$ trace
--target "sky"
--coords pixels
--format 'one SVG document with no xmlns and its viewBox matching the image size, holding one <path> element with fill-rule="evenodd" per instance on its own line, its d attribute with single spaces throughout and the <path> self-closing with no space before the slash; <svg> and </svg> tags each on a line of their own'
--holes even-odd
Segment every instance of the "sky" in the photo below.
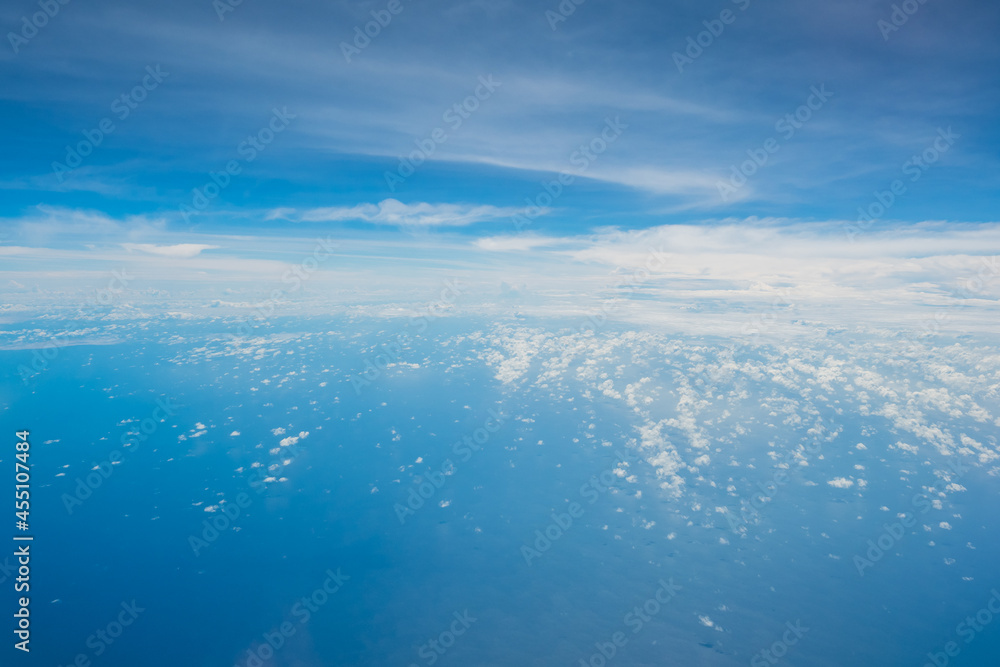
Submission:
<svg viewBox="0 0 1000 667">
<path fill-rule="evenodd" d="M 0 280 L 11 294 L 105 283 L 111 266 L 129 266 L 165 289 L 167 280 L 233 285 L 300 262 L 320 238 L 337 237 L 340 259 L 321 272 L 341 284 L 361 276 L 372 293 L 380 275 L 397 292 L 410 281 L 439 285 L 448 271 L 527 292 L 608 282 L 608 275 L 636 270 L 654 248 L 671 253 L 670 269 L 656 268 L 657 277 L 695 289 L 694 277 L 741 292 L 809 287 L 801 297 L 843 300 L 871 288 L 878 299 L 931 300 L 950 294 L 996 256 L 998 233 L 1000 6 L 981 1 L 711 2 L 309 2 L 46 3 L 17 1 L 0 8 L 4 150 L 0 154 Z"/>
<path fill-rule="evenodd" d="M 338 513 L 360 488 L 362 514 L 383 503 L 390 522 L 393 486 L 437 459 L 442 435 L 467 423 L 475 405 L 510 406 L 512 435 L 473 465 L 510 475 L 519 446 L 527 484 L 500 482 L 500 507 L 542 509 L 574 490 L 560 485 L 604 456 L 580 456 L 611 441 L 641 451 L 663 492 L 687 498 L 690 512 L 652 492 L 641 502 L 676 514 L 679 554 L 695 555 L 696 573 L 684 582 L 693 600 L 715 600 L 728 577 L 705 577 L 703 564 L 747 565 L 722 534 L 721 502 L 734 506 L 779 450 L 822 438 L 832 445 L 811 463 L 806 505 L 786 504 L 746 544 L 784 527 L 801 528 L 810 548 L 767 561 L 748 608 L 750 625 L 784 611 L 756 609 L 772 593 L 828 615 L 831 595 L 851 600 L 843 619 L 870 628 L 876 650 L 895 650 L 857 608 L 881 609 L 931 648 L 963 595 L 924 603 L 938 588 L 903 580 L 913 567 L 890 573 L 895 611 L 880 587 L 843 585 L 852 552 L 870 537 L 849 526 L 855 511 L 880 524 L 893 496 L 952 479 L 941 461 L 955 453 L 978 457 L 983 471 L 994 462 L 1000 299 L 1000 5 L 996 0 L 260 0 L 5 0 L 0 11 L 0 349 L 8 352 L 1 404 L 20 419 L 56 415 L 67 436 L 38 439 L 88 475 L 105 427 L 146 430 L 145 402 L 160 395 L 185 407 L 144 453 L 170 456 L 118 490 L 155 489 L 171 465 L 195 493 L 196 526 L 216 504 L 237 450 L 277 457 L 297 432 L 315 453 L 346 452 L 351 479 L 331 484 L 322 471 L 342 468 L 339 458 L 314 459 L 294 496 L 315 487 Z M 469 591 L 435 558 L 407 559 L 446 583 L 397 571 L 357 590 L 365 604 L 341 608 L 358 625 L 378 588 L 421 618 L 387 646 L 403 646 L 436 617 L 425 610 L 430 588 L 464 605 Z M 934 531 L 927 559 L 959 553 L 967 572 L 994 549 L 969 556 L 994 492 L 970 478 L 971 500 L 954 501 L 955 538 Z M 578 634 L 593 643 L 594 609 L 612 614 L 604 594 L 577 606 L 558 586 L 588 580 L 553 557 L 529 580 L 585 622 Z M 612 510 L 606 541 L 656 564 L 646 515 Z M 338 520 L 363 577 L 384 538 L 378 520 L 357 529 Z M 713 636 L 733 608 L 713 605 L 686 621 Z M 514 637 L 535 637 L 562 617 L 544 613 L 541 625 L 518 615 Z M 424 534 L 404 548 L 390 538 L 385 563 L 404 553 L 437 553 Z M 451 500 L 449 487 L 422 520 L 478 509 Z M 846 568 L 821 581 L 794 573 L 802 560 Z M 849 643 L 829 624 L 812 637 L 836 635 L 833 651 L 861 652 L 868 636 Z M 477 544 L 499 545 L 519 516 L 507 514 Z M 375 442 L 369 480 L 354 443 Z M 488 641 L 523 653 L 526 645 L 487 630 Z M 254 423 L 275 416 L 274 445 Z M 324 408 L 344 418 L 322 435 Z M 195 427 L 169 446 L 167 430 Z M 656 530 L 675 536 L 665 513 Z M 633 524 L 619 542 L 615 521 Z M 834 527 L 816 536 L 816 516 Z M 688 627 L 670 622 L 669 639 Z"/>
</svg>

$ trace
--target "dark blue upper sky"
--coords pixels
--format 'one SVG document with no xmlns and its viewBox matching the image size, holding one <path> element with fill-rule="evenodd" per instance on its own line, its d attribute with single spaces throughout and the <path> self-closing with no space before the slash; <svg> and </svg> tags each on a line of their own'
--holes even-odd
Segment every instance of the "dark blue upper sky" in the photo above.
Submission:
<svg viewBox="0 0 1000 667">
<path fill-rule="evenodd" d="M 985 0 L 912 0 L 895 10 L 891 1 L 769 2 L 758 0 L 699 2 L 452 2 L 223 2 L 69 2 L 47 18 L 37 2 L 18 0 L 3 4 L 2 95 L 4 150 L 0 153 L 1 215 L 11 220 L 32 215 L 38 206 L 155 218 L 178 230 L 276 227 L 288 220 L 359 228 L 400 220 L 359 210 L 391 198 L 410 219 L 457 226 L 493 233 L 509 230 L 509 216 L 532 202 L 543 207 L 532 223 L 535 231 L 575 233 L 606 226 L 635 227 L 755 216 L 818 220 L 856 220 L 859 206 L 892 221 L 995 221 L 998 198 L 1000 7 Z M 467 216 L 423 218 L 414 205 L 460 204 Z M 874 203 L 899 180 L 898 191 L 884 213 Z M 88 153 L 70 173 L 54 173 L 76 161 L 68 147 Z M 561 171 L 568 175 L 561 189 L 552 183 Z M 407 156 L 421 163 L 410 173 Z"/>
</svg>

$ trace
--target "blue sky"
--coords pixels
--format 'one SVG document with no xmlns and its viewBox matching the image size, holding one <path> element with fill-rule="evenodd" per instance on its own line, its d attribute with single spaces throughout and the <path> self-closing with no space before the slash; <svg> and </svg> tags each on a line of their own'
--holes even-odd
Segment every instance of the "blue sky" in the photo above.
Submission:
<svg viewBox="0 0 1000 667">
<path fill-rule="evenodd" d="M 996 40 L 1000 7 L 987 1 L 911 1 L 908 15 L 889 2 L 582 2 L 404 2 L 244 2 L 236 5 L 202 2 L 67 3 L 35 31 L 26 25 L 40 10 L 37 2 L 7 2 L 0 13 L 5 30 L 2 95 L 4 150 L 0 155 L 0 184 L 7 273 L 29 272 L 52 248 L 103 267 L 121 254 L 181 262 L 201 256 L 249 260 L 275 249 L 276 236 L 310 240 L 332 232 L 357 259 L 454 262 L 457 252 L 475 266 L 517 267 L 520 262 L 595 261 L 622 271 L 620 243 L 703 229 L 721 267 L 730 266 L 732 229 L 781 230 L 775 248 L 832 246 L 839 272 L 854 257 L 877 256 L 896 273 L 905 261 L 925 259 L 950 280 L 997 250 L 1000 47 Z M 740 285 L 796 283 L 802 275 L 777 275 L 770 269 L 739 277 Z M 876 214 L 860 233 L 865 249 L 848 233 L 861 208 Z M 747 249 L 763 264 L 780 261 L 765 244 Z M 355 36 L 378 17 L 385 23 L 367 43 Z M 922 239 L 914 246 L 894 242 L 899 235 Z M 80 148 L 79 166 L 60 174 Z M 951 259 L 929 260 L 943 246 Z M 410 174 L 405 158 L 421 162 Z M 954 248 L 937 238 L 960 238 Z"/>
<path fill-rule="evenodd" d="M 242 3 L 222 16 L 205 2 L 68 4 L 15 53 L 8 34 L 3 52 L 4 216 L 16 217 L 37 204 L 172 217 L 209 174 L 236 158 L 240 141 L 264 127 L 275 107 L 298 116 L 208 208 L 198 225 L 240 224 L 271 207 L 353 206 L 394 197 L 403 202 L 461 202 L 518 208 L 539 192 L 540 183 L 570 165 L 574 149 L 593 140 L 608 117 L 619 117 L 628 127 L 538 225 L 576 232 L 604 224 L 638 227 L 702 218 L 754 215 L 825 219 L 848 218 L 898 176 L 903 162 L 931 145 L 939 128 L 952 127 L 961 138 L 891 210 L 891 219 L 993 221 L 998 189 L 998 9 L 993 2 L 927 2 L 886 40 L 876 22 L 891 18 L 892 2 L 845 2 L 583 3 L 553 30 L 545 14 L 559 3 L 407 2 L 364 50 L 347 62 L 340 45 L 387 3 Z M 771 136 L 782 145 L 731 202 L 722 201 L 716 184 Z M 392 192 L 383 176 L 439 126 L 450 134 L 418 172 Z M 51 167 L 104 118 L 112 118 L 116 130 L 61 184 Z M 480 76 L 490 76 L 501 85 L 455 130 L 442 120 L 443 113 L 475 91 Z M 774 125 L 807 101 L 813 85 L 824 85 L 833 95 L 788 139 Z M 733 19 L 681 73 L 672 58 L 726 9 Z M 148 65 L 168 74 L 124 120 L 112 111 L 112 102 L 141 83 Z M 6 3 L 1 20 L 8 31 L 19 32 L 21 17 L 39 10 L 34 2 Z"/>
</svg>

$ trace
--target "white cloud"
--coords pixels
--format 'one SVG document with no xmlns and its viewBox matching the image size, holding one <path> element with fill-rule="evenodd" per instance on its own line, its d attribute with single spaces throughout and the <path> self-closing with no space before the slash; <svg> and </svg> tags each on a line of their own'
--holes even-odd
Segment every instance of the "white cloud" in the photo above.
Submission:
<svg viewBox="0 0 1000 667">
<path fill-rule="evenodd" d="M 126 243 L 120 245 L 126 250 L 130 252 L 136 251 L 158 256 L 183 259 L 197 257 L 203 250 L 214 249 L 219 246 L 200 244 L 184 244 L 166 245 L 144 244 Z"/>
<path fill-rule="evenodd" d="M 551 237 L 545 237 L 534 235 L 507 235 L 482 238 L 476 240 L 475 245 L 482 250 L 503 252 L 512 251 L 525 251 L 540 247 L 544 247 L 564 243 L 562 239 Z"/>
<path fill-rule="evenodd" d="M 391 198 L 375 204 L 361 204 L 351 207 L 333 207 L 317 208 L 300 211 L 288 208 L 273 209 L 266 219 L 287 219 L 304 222 L 362 221 L 374 224 L 408 227 L 417 226 L 464 226 L 480 222 L 510 217 L 518 213 L 521 209 L 510 207 L 497 207 L 490 205 L 450 204 L 433 204 L 422 202 L 407 204 Z"/>
<path fill-rule="evenodd" d="M 690 195 L 697 194 L 703 197 L 707 194 L 714 195 L 707 202 L 717 205 L 722 203 L 717 194 L 718 176 L 684 170 L 669 170 L 645 167 L 631 167 L 633 168 L 596 169 L 594 173 L 586 175 L 599 180 L 622 185 L 659 194 L 679 194 Z M 742 191 L 740 196 L 746 196 Z"/>
</svg>

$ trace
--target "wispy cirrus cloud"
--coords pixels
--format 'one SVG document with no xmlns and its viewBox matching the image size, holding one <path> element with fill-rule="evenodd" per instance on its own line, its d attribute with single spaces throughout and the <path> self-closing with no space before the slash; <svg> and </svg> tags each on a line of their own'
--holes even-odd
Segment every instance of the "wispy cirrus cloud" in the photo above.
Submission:
<svg viewBox="0 0 1000 667">
<path fill-rule="evenodd" d="M 146 244 L 125 243 L 120 246 L 130 252 L 139 252 L 164 257 L 184 259 L 196 257 L 204 250 L 215 249 L 220 246 L 200 244 L 193 244 L 189 243 L 183 244 L 166 245 Z"/>
<path fill-rule="evenodd" d="M 46 40 L 32 41 L 30 56 L 5 69 L 0 94 L 10 106 L 8 159 L 0 164 L 3 215 L 15 215 L 40 201 L 74 207 L 128 204 L 132 212 L 163 216 L 205 181 L 205 170 L 218 171 L 279 100 L 300 119 L 214 201 L 211 212 L 252 210 L 294 200 L 300 207 L 345 206 L 397 196 L 406 201 L 453 201 L 453 192 L 476 193 L 477 203 L 509 206 L 565 170 L 580 178 L 559 204 L 561 210 L 609 220 L 623 211 L 639 215 L 696 211 L 831 219 L 850 214 L 900 177 L 900 165 L 925 149 L 941 126 L 953 125 L 965 139 L 893 205 L 893 218 L 910 222 L 928 217 L 991 220 L 996 168 L 995 32 L 1000 6 L 967 0 L 928 6 L 887 44 L 877 27 L 889 5 L 869 2 L 815 3 L 798 12 L 773 3 L 738 3 L 751 8 L 682 73 L 671 63 L 719 12 L 695 0 L 671 0 L 577 12 L 554 32 L 536 2 L 462 3 L 444 14 L 405 14 L 406 29 L 348 64 L 336 44 L 372 18 L 356 3 L 303 3 L 303 11 L 290 13 L 264 2 L 227 25 L 224 35 L 199 12 L 165 12 L 158 2 L 103 3 L 94 16 L 67 12 L 45 27 Z M 779 132 L 778 127 L 807 100 L 811 86 L 825 84 L 836 94 L 830 104 L 794 132 L 733 197 L 722 200 L 716 186 Z M 200 104 L 187 104 L 178 79 L 121 120 L 108 104 L 137 85 L 139 73 L 152 62 L 185 73 L 185 85 L 201 91 Z M 108 116 L 117 129 L 63 184 L 54 177 L 52 166 Z M 435 129 L 447 130 L 447 141 L 436 145 L 421 174 L 400 191 L 385 188 L 384 176 L 417 146 L 426 145 Z M 581 173 L 572 156 L 598 136 L 604 118 L 620 116 L 630 126 L 625 135 Z M 487 72 L 503 83 L 497 94 L 452 125 L 453 113 Z M 525 48 L 506 53 L 512 34 Z M 212 225 L 239 227 L 236 216 Z M 110 45 L 129 44 L 128 59 Z M 558 228 L 558 215 L 544 223 Z"/>
<path fill-rule="evenodd" d="M 287 208 L 274 209 L 267 216 L 268 220 L 283 219 L 300 222 L 321 222 L 360 221 L 380 225 L 404 227 L 425 227 L 464 226 L 481 222 L 508 218 L 518 213 L 519 209 L 511 207 L 498 207 L 490 205 L 455 204 L 442 203 L 434 204 L 422 202 L 408 204 L 391 198 L 375 204 L 367 203 L 349 207 L 327 207 L 302 210 Z"/>
<path fill-rule="evenodd" d="M 488 251 L 507 252 L 523 252 L 542 247 L 563 244 L 567 240 L 556 237 L 550 237 L 534 235 L 506 235 L 481 238 L 475 241 L 475 246 L 480 249 Z"/>
</svg>

